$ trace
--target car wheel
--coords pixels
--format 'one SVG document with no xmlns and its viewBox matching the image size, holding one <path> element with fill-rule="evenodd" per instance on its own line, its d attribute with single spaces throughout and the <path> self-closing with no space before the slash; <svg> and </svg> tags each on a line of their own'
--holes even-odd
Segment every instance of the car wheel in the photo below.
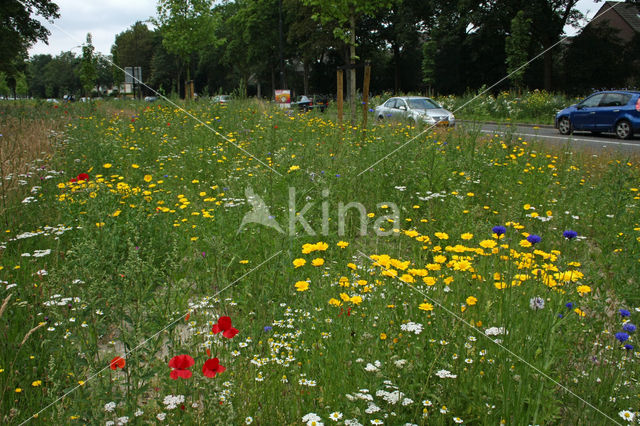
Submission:
<svg viewBox="0 0 640 426">
<path fill-rule="evenodd" d="M 383 122 L 384 118 L 382 115 L 380 115 L 377 117 L 377 121 L 379 122 Z"/>
<path fill-rule="evenodd" d="M 616 125 L 615 130 L 616 134 L 619 139 L 629 139 L 631 138 L 633 134 L 630 123 L 626 120 L 620 120 Z"/>
<path fill-rule="evenodd" d="M 563 117 L 559 120 L 558 125 L 558 129 L 560 133 L 564 135 L 568 135 L 572 133 L 572 128 L 571 123 L 568 117 Z"/>
</svg>

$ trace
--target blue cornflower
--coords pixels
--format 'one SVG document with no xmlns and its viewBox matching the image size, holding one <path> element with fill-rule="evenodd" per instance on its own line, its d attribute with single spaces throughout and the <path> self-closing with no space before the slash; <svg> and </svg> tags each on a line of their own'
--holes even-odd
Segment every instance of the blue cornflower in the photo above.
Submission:
<svg viewBox="0 0 640 426">
<path fill-rule="evenodd" d="M 533 234 L 528 236 L 527 237 L 526 239 L 529 243 L 534 244 L 538 243 L 541 241 L 541 237 L 537 235 Z"/>
<path fill-rule="evenodd" d="M 572 302 L 569 302 L 564 305 L 569 309 L 572 309 L 574 305 L 573 304 Z"/>
<path fill-rule="evenodd" d="M 577 232 L 572 230 L 567 230 L 563 232 L 563 236 L 567 239 L 569 239 L 569 240 L 574 238 L 577 236 Z"/>
<path fill-rule="evenodd" d="M 624 309 L 620 309 L 619 312 L 622 317 L 628 317 L 630 316 L 630 312 L 628 310 Z"/>
<path fill-rule="evenodd" d="M 625 332 L 619 332 L 615 334 L 615 338 L 621 342 L 623 342 L 629 339 L 629 334 L 628 334 Z"/>
<path fill-rule="evenodd" d="M 629 351 L 634 349 L 634 346 L 629 344 L 625 344 L 627 345 L 624 345 L 624 348 L 628 350 L 629 350 Z"/>
<path fill-rule="evenodd" d="M 264 326 L 264 331 L 267 332 L 271 331 L 272 330 L 272 326 Z"/>
<path fill-rule="evenodd" d="M 632 333 L 636 331 L 636 326 L 633 324 L 629 322 L 623 325 L 622 329 L 627 332 Z"/>
<path fill-rule="evenodd" d="M 496 226 L 492 228 L 492 232 L 497 235 L 499 236 L 506 233 L 506 228 L 503 226 Z"/>
</svg>

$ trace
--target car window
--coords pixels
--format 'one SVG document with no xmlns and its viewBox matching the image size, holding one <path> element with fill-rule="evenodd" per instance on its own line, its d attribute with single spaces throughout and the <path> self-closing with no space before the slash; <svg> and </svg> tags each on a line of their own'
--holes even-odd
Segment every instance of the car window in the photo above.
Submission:
<svg viewBox="0 0 640 426">
<path fill-rule="evenodd" d="M 579 104 L 583 107 L 595 107 L 599 106 L 605 94 L 596 94 L 584 100 Z"/>
<path fill-rule="evenodd" d="M 610 107 L 623 106 L 627 104 L 631 98 L 631 94 L 613 93 L 608 93 L 601 102 L 599 106 L 606 107 Z"/>
<path fill-rule="evenodd" d="M 396 104 L 396 99 L 389 99 L 384 105 L 385 108 L 394 108 Z"/>
<path fill-rule="evenodd" d="M 404 106 L 406 109 L 406 104 L 404 100 L 400 99 L 398 99 L 396 103 L 395 108 L 398 109 Z"/>
<path fill-rule="evenodd" d="M 411 108 L 414 109 L 425 109 L 440 108 L 440 106 L 430 99 L 426 98 L 418 98 L 414 99 L 409 99 L 408 102 Z"/>
</svg>

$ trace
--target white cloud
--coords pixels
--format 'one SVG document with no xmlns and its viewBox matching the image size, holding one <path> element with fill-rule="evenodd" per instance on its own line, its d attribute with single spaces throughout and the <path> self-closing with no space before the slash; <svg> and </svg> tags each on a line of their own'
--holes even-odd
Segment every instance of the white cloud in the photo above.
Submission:
<svg viewBox="0 0 640 426">
<path fill-rule="evenodd" d="M 97 52 L 109 54 L 117 34 L 124 31 L 137 21 L 144 21 L 156 15 L 156 0 L 55 0 L 59 7 L 60 18 L 54 21 L 53 25 L 47 22 L 43 22 L 51 32 L 48 45 L 42 42 L 35 44 L 29 51 L 30 55 L 41 54 L 57 55 L 62 51 L 72 50 L 75 54 L 80 54 L 81 50 L 74 48 L 85 42 L 87 33 L 92 33 L 93 44 Z"/>
</svg>

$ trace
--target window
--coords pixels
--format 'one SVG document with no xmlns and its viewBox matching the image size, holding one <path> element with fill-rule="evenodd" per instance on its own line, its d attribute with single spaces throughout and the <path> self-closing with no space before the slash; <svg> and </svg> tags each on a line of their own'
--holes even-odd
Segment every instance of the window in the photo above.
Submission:
<svg viewBox="0 0 640 426">
<path fill-rule="evenodd" d="M 631 94 L 613 93 L 608 93 L 601 102 L 599 106 L 604 107 L 614 107 L 623 106 L 627 104 L 631 98 Z"/>
<path fill-rule="evenodd" d="M 586 99 L 579 104 L 580 106 L 585 107 L 595 107 L 599 106 L 605 94 L 596 94 Z"/>
</svg>

